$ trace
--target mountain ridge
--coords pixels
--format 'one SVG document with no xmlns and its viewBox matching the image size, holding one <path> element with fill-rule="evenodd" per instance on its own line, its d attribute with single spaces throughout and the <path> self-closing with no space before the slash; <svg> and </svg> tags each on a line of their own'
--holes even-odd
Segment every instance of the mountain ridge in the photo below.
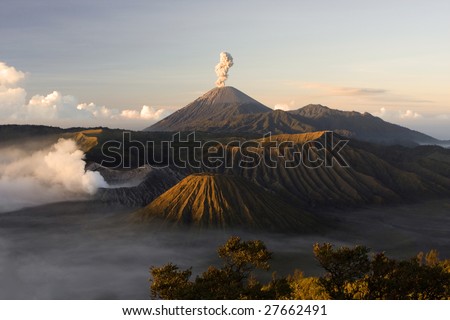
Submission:
<svg viewBox="0 0 450 320">
<path fill-rule="evenodd" d="M 264 134 L 270 132 L 274 134 L 289 134 L 328 130 L 333 131 L 343 136 L 376 143 L 412 145 L 417 144 L 438 143 L 439 140 L 425 134 L 383 120 L 366 112 L 362 113 L 355 111 L 345 111 L 334 109 L 318 104 L 311 104 L 295 110 L 288 111 L 274 110 L 257 101 L 236 88 L 227 86 L 225 87 L 212 89 L 183 108 L 145 129 L 143 131 L 164 132 L 191 131 L 199 131 L 221 133 L 253 133 Z"/>
<path fill-rule="evenodd" d="M 439 140 L 427 135 L 396 124 L 390 123 L 367 112 L 363 113 L 356 111 L 345 111 L 334 109 L 318 104 L 311 104 L 296 110 L 289 111 L 287 112 L 297 118 L 297 120 L 313 127 L 317 130 L 331 130 L 350 138 L 356 138 L 361 140 L 377 142 L 404 142 L 413 141 L 417 143 L 437 143 Z"/>
</svg>

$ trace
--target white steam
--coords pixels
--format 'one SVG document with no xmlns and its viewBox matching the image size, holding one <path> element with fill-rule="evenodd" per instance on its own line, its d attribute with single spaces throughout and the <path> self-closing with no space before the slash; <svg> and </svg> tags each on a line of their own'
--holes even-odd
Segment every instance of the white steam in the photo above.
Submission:
<svg viewBox="0 0 450 320">
<path fill-rule="evenodd" d="M 233 59 L 231 55 L 229 53 L 225 52 L 221 52 L 220 55 L 220 62 L 216 65 L 215 70 L 216 74 L 218 77 L 216 84 L 217 87 L 224 87 L 225 85 L 225 81 L 227 80 L 228 76 L 228 71 L 233 65 Z"/>
<path fill-rule="evenodd" d="M 84 153 L 79 150 L 75 141 L 66 139 L 59 139 L 57 143 L 46 149 L 32 152 L 15 147 L 0 149 L 0 212 L 17 209 L 28 206 L 67 200 L 76 200 L 94 194 L 98 188 L 108 186 L 103 177 L 97 172 L 85 171 Z"/>
</svg>

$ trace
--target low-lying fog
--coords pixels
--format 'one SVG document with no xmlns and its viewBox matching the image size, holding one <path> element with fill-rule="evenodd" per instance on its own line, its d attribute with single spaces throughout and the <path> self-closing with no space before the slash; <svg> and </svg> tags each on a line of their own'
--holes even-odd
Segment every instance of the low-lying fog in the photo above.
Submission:
<svg viewBox="0 0 450 320">
<path fill-rule="evenodd" d="M 418 252 L 436 248 L 441 252 L 441 258 L 449 257 L 450 239 L 450 199 L 420 204 L 377 209 L 372 208 L 351 212 L 337 211 L 324 214 L 323 218 L 335 224 L 336 228 L 326 234 L 316 236 L 297 234 L 285 235 L 261 233 L 251 233 L 240 231 L 192 231 L 134 230 L 128 226 L 126 216 L 130 209 L 93 202 L 69 202 L 46 205 L 8 213 L 0 213 L 0 299 L 149 299 L 149 266 L 172 262 L 184 268 L 192 266 L 194 273 L 202 271 L 210 264 L 217 263 L 216 248 L 231 235 L 238 235 L 245 239 L 262 239 L 274 254 L 272 266 L 280 274 L 290 273 L 296 268 L 304 270 L 307 275 L 318 275 L 323 271 L 317 266 L 312 253 L 312 245 L 316 242 L 331 242 L 337 245 L 365 244 L 376 251 L 385 251 L 391 256 L 402 258 L 413 256 Z"/>
</svg>

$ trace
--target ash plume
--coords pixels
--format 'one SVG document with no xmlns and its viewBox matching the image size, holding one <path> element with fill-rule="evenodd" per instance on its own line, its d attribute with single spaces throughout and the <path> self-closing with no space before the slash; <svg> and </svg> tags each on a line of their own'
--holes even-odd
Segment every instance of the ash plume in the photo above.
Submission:
<svg viewBox="0 0 450 320">
<path fill-rule="evenodd" d="M 233 65 L 233 59 L 231 55 L 229 53 L 225 52 L 221 52 L 220 55 L 220 62 L 216 65 L 215 70 L 216 74 L 218 77 L 216 84 L 217 87 L 224 87 L 225 85 L 225 81 L 227 80 L 228 76 L 228 71 Z"/>
</svg>

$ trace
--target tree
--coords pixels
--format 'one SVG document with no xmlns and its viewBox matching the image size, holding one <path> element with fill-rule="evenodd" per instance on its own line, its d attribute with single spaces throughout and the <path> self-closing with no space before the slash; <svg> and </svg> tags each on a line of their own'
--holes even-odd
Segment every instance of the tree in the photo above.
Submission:
<svg viewBox="0 0 450 320">
<path fill-rule="evenodd" d="M 358 246 L 351 248 L 344 247 L 335 250 L 331 244 L 316 244 L 313 249 L 317 259 L 321 265 L 327 272 L 324 276 L 319 278 L 319 283 L 331 299 L 448 299 L 450 295 L 450 274 L 445 267 L 447 262 L 441 262 L 437 251 L 433 250 L 426 254 L 420 253 L 417 257 L 400 261 L 388 258 L 384 253 L 377 253 L 370 260 L 368 256 L 369 251 L 366 247 Z"/>
<path fill-rule="evenodd" d="M 151 284 L 150 289 L 152 298 L 165 299 L 169 300 L 178 299 L 193 299 L 193 287 L 189 279 L 192 273 L 191 269 L 183 270 L 179 270 L 179 267 L 170 263 L 161 267 L 151 267 L 150 272 L 153 279 L 150 279 Z"/>
<path fill-rule="evenodd" d="M 293 275 L 289 275 L 287 278 L 291 290 L 290 299 L 299 300 L 323 300 L 330 299 L 329 295 L 325 292 L 324 288 L 320 284 L 318 278 L 314 277 L 305 277 L 302 271 L 298 270 L 295 270 Z"/>
<path fill-rule="evenodd" d="M 444 267 L 445 264 L 440 261 L 437 250 L 432 250 L 425 255 L 421 253 L 416 257 L 408 260 L 400 261 L 388 258 L 382 253 L 376 254 L 371 263 L 371 272 L 367 278 L 368 290 L 366 298 L 369 299 L 438 299 L 448 299 L 450 296 L 450 274 Z"/>
<path fill-rule="evenodd" d="M 269 271 L 272 255 L 261 240 L 243 241 L 238 237 L 231 237 L 223 246 L 218 247 L 218 254 L 223 262 L 221 267 L 211 266 L 191 281 L 192 269 L 181 270 L 175 265 L 170 263 L 161 267 L 151 267 L 151 297 L 162 299 L 326 299 L 450 299 L 450 260 L 440 261 L 438 251 L 432 250 L 426 254 L 420 252 L 416 257 L 406 260 L 397 260 L 389 258 L 383 253 L 378 253 L 369 258 L 369 249 L 364 246 L 334 248 L 330 243 L 315 244 L 313 249 L 316 259 L 326 272 L 321 278 L 306 277 L 297 269 L 293 276 L 279 277 L 273 272 L 272 280 L 264 284 L 258 281 L 255 276 L 256 269 Z"/>
<path fill-rule="evenodd" d="M 223 246 L 219 247 L 218 252 L 219 257 L 223 260 L 223 270 L 233 277 L 238 277 L 238 279 L 243 280 L 249 277 L 252 272 L 256 269 L 267 270 L 270 268 L 269 261 L 272 257 L 272 253 L 268 251 L 264 243 L 259 240 L 243 241 L 238 237 L 231 237 Z"/>
<path fill-rule="evenodd" d="M 352 299 L 355 293 L 352 289 L 352 284 L 361 279 L 370 271 L 370 262 L 368 256 L 369 249 L 364 246 L 357 246 L 353 248 L 343 247 L 336 249 L 330 243 L 325 243 L 321 245 L 316 243 L 313 248 L 314 255 L 319 263 L 327 272 L 324 276 L 319 278 L 319 282 L 331 299 Z"/>
<path fill-rule="evenodd" d="M 292 299 L 292 289 L 288 278 L 284 277 L 278 277 L 275 271 L 272 275 L 272 280 L 261 288 L 260 292 L 257 292 L 254 299 L 272 299 L 283 300 Z"/>
<path fill-rule="evenodd" d="M 153 279 L 151 281 L 151 296 L 155 298 L 171 299 L 275 299 L 277 293 L 285 292 L 284 288 L 290 287 L 282 280 L 274 279 L 266 286 L 261 285 L 254 277 L 253 273 L 256 269 L 267 270 L 270 268 L 269 261 L 272 255 L 267 249 L 263 242 L 258 240 L 247 241 L 243 241 L 238 237 L 231 237 L 223 246 L 219 247 L 218 252 L 219 257 L 223 260 L 222 268 L 211 266 L 204 272 L 196 277 L 194 281 L 189 280 L 191 276 L 191 269 L 180 271 L 176 265 L 169 264 L 159 268 L 153 267 L 150 270 Z"/>
</svg>

